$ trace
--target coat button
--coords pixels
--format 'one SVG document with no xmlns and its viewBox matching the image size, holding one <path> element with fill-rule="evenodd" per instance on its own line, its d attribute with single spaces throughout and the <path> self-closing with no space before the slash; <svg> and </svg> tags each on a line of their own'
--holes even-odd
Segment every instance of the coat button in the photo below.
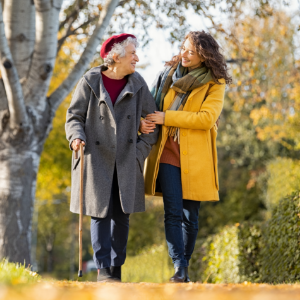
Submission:
<svg viewBox="0 0 300 300">
<path fill-rule="evenodd" d="M 188 174 L 188 170 L 184 170 L 184 173 L 187 174 Z"/>
<path fill-rule="evenodd" d="M 183 151 L 183 153 L 182 151 L 183 155 L 187 155 L 187 151 Z"/>
<path fill-rule="evenodd" d="M 99 119 L 103 120 L 104 118 L 104 116 L 100 116 Z"/>
<path fill-rule="evenodd" d="M 131 119 L 131 116 L 129 115 L 126 117 L 129 119 Z"/>
<path fill-rule="evenodd" d="M 128 140 L 129 143 L 133 143 L 133 140 L 131 139 Z"/>
<path fill-rule="evenodd" d="M 182 136 L 186 136 L 186 132 L 184 132 L 183 131 Z"/>
<path fill-rule="evenodd" d="M 100 145 L 100 142 L 98 141 L 95 142 L 96 145 Z"/>
</svg>

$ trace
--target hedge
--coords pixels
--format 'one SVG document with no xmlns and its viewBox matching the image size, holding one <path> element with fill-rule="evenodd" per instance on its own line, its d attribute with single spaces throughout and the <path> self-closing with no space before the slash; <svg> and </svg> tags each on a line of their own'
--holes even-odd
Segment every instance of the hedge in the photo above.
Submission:
<svg viewBox="0 0 300 300">
<path fill-rule="evenodd" d="M 281 283 L 287 283 L 298 282 L 300 278 L 300 192 L 295 192 L 280 201 L 277 206 L 273 209 L 271 218 L 267 222 L 261 223 L 251 223 L 237 224 L 234 226 L 227 226 L 215 235 L 209 237 L 204 241 L 197 241 L 195 250 L 190 265 L 190 271 L 191 277 L 194 281 L 198 281 L 216 283 L 235 283 L 247 281 L 252 282 Z"/>
<path fill-rule="evenodd" d="M 200 240 L 196 245 L 196 250 L 192 258 L 190 270 L 191 276 L 194 281 L 198 281 L 214 283 L 237 283 L 247 281 L 256 282 L 260 282 L 260 264 L 259 260 L 261 235 L 260 224 L 254 224 L 246 223 L 241 225 L 237 224 L 234 226 L 227 226 L 221 230 L 218 234 L 211 236 L 200 245 Z"/>
<path fill-rule="evenodd" d="M 262 281 L 273 283 L 290 283 L 300 281 L 300 196 L 299 192 L 294 192 L 293 194 L 283 199 L 273 210 L 271 219 L 268 222 L 264 227 L 263 232 L 261 255 L 262 257 L 261 261 L 262 267 L 261 266 Z"/>
</svg>

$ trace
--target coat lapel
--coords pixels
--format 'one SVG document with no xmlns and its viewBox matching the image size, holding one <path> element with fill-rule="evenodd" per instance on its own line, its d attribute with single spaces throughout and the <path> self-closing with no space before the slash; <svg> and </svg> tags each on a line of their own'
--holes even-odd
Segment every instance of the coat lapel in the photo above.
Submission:
<svg viewBox="0 0 300 300">
<path fill-rule="evenodd" d="M 121 101 L 125 98 L 126 95 L 133 97 L 143 85 L 141 84 L 140 80 L 137 79 L 137 75 L 135 73 L 128 75 L 128 81 L 126 85 L 119 95 L 115 103 L 115 106 Z"/>
<path fill-rule="evenodd" d="M 103 82 L 101 72 L 104 67 L 103 65 L 92 69 L 84 75 L 84 77 L 93 92 L 98 100 L 98 105 L 100 106 L 101 101 L 102 102 L 106 103 L 109 108 L 114 119 L 116 121 L 114 109 L 110 97 L 105 88 Z"/>
<path fill-rule="evenodd" d="M 105 102 L 109 108 L 115 121 L 116 119 L 115 114 L 114 107 L 111 100 L 109 95 L 104 86 L 102 78 L 102 73 L 101 75 L 102 70 L 105 70 L 105 66 L 102 65 L 94 68 L 84 75 L 84 77 L 88 84 L 98 100 L 99 100 L 98 104 L 99 106 L 101 102 Z M 134 96 L 143 85 L 136 74 L 137 73 L 133 73 L 128 76 L 128 81 L 126 85 L 116 100 L 115 105 L 116 105 L 125 98 L 126 95 Z"/>
</svg>

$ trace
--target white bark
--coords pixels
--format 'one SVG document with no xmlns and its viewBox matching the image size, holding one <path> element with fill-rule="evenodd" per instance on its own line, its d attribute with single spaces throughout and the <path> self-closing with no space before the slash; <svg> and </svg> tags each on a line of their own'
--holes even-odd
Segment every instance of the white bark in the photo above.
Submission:
<svg viewBox="0 0 300 300">
<path fill-rule="evenodd" d="M 39 160 L 39 155 L 30 151 L 21 151 L 13 147 L 7 147 L 7 144 L 5 148 L 0 147 L 0 204 L 1 202 L 0 211 L 0 258 L 6 257 L 11 261 L 24 263 L 24 259 L 27 265 L 30 261 L 31 227 L 31 221 L 36 177 Z"/>
<path fill-rule="evenodd" d="M 5 5 L 3 8 L 3 17 L 5 25 L 5 32 L 15 65 L 19 75 L 20 81 L 24 80 L 28 73 L 29 68 L 33 51 L 35 38 L 35 30 L 34 26 L 35 24 L 34 11 L 35 13 L 34 6 L 32 0 L 22 0 L 22 6 L 19 0 L 11 0 L 9 1 L 5 1 Z"/>
<path fill-rule="evenodd" d="M 54 91 L 50 97 L 49 102 L 52 110 L 54 113 L 60 104 L 71 91 L 87 68 L 92 59 L 97 47 L 100 43 L 105 30 L 108 25 L 111 18 L 120 0 L 108 0 L 100 15 L 99 20 L 93 34 L 89 40 L 85 49 L 79 60 L 69 75 L 63 83 Z"/>
<path fill-rule="evenodd" d="M 34 52 L 28 78 L 24 87 L 25 102 L 34 108 L 37 113 L 36 118 L 45 110 L 46 104 L 45 98 L 48 91 L 49 85 L 53 71 L 56 56 L 57 42 L 57 38 L 59 15 L 60 7 L 61 9 L 62 0 L 35 0 L 36 12 L 36 32 Z"/>
<path fill-rule="evenodd" d="M 25 126 L 27 123 L 27 116 L 25 108 L 24 101 L 21 84 L 20 85 L 18 74 L 6 39 L 4 26 L 3 19 L 2 9 L 2 5 L 0 2 L 0 61 L 1 59 L 0 68 L 5 88 L 8 104 L 10 114 L 10 118 L 9 122 L 12 129 L 17 129 L 21 126 Z"/>
</svg>

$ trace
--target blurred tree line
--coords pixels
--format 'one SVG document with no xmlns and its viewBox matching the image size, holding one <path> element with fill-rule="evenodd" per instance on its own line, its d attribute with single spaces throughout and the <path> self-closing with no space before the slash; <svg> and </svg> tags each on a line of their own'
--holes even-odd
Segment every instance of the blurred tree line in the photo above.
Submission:
<svg viewBox="0 0 300 300">
<path fill-rule="evenodd" d="M 232 8 L 227 26 L 217 23 L 213 20 L 210 29 L 222 46 L 231 68 L 234 83 L 227 88 L 225 102 L 218 133 L 218 146 L 220 189 L 220 203 L 201 203 L 199 223 L 200 227 L 199 240 L 215 233 L 221 226 L 248 221 L 261 221 L 267 219 L 271 207 L 278 202 L 280 198 L 296 189 L 300 178 L 299 172 L 300 168 L 299 155 L 300 143 L 299 128 L 299 112 L 300 96 L 299 81 L 298 34 L 295 17 L 288 15 L 276 1 L 257 1 L 242 3 L 238 1 L 223 1 L 224 5 Z M 71 99 L 70 94 L 60 107 L 55 117 L 52 130 L 45 145 L 38 174 L 35 213 L 37 217 L 37 237 L 35 258 L 38 263 L 40 272 L 48 272 L 60 277 L 72 279 L 77 263 L 78 217 L 69 213 L 70 169 L 71 154 L 64 133 L 65 114 Z M 128 245 L 128 255 L 135 256 L 149 246 L 164 244 L 163 207 L 160 198 L 148 198 L 146 212 L 132 215 L 130 219 L 130 233 Z M 75 62 L 80 49 L 80 43 L 84 43 L 84 38 L 79 40 L 76 35 L 68 35 L 58 55 L 51 86 L 53 90 L 65 78 Z M 83 260 L 92 259 L 92 251 L 90 243 L 89 218 L 85 216 L 84 223 Z M 101 64 L 100 59 L 96 57 L 91 66 Z M 176 30 L 171 39 L 182 36 Z M 188 30 L 182 24 L 181 30 Z M 142 0 L 140 6 L 147 5 Z M 178 1 L 183 5 L 185 1 Z"/>
</svg>

